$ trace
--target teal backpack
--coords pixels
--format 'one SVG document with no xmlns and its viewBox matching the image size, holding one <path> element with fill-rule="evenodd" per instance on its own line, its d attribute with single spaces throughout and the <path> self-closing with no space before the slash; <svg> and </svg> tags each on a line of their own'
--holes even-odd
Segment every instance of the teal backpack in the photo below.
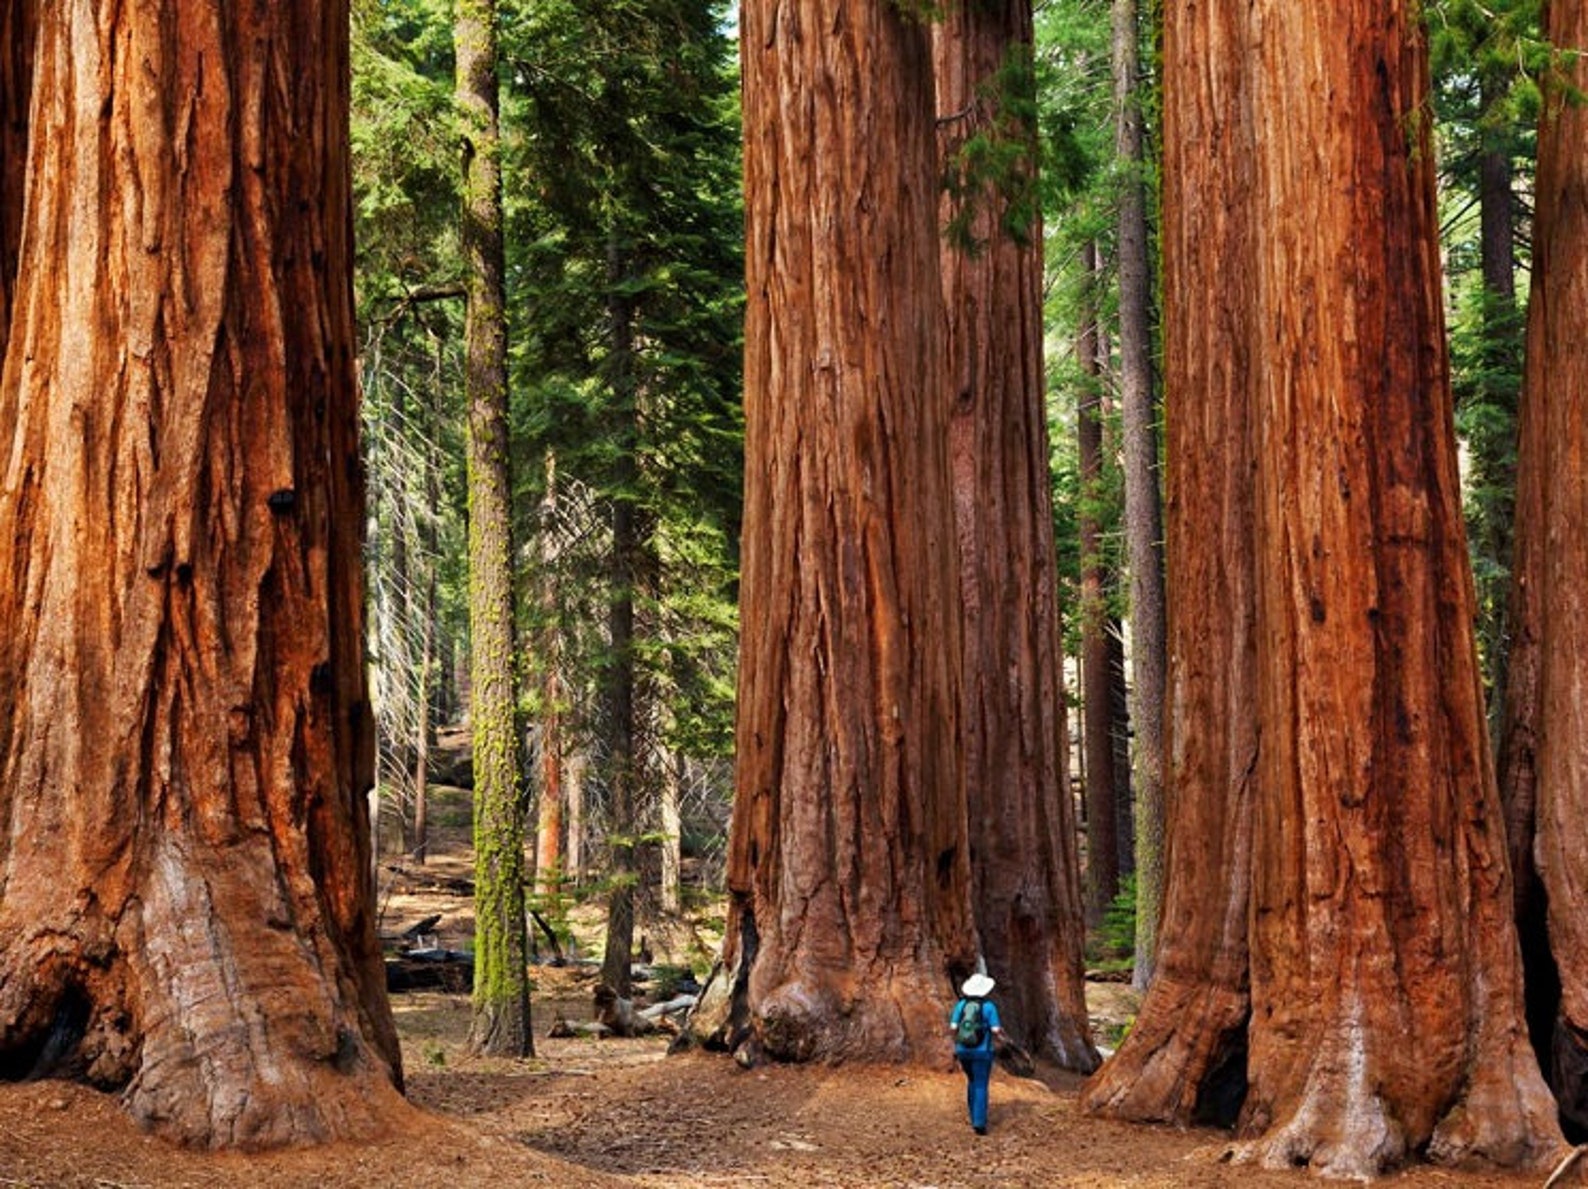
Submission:
<svg viewBox="0 0 1588 1189">
<path fill-rule="evenodd" d="M 964 1049 L 974 1049 L 982 1047 L 986 1039 L 987 1031 L 983 1015 L 983 1005 L 980 999 L 965 1000 L 955 1032 L 955 1046 Z"/>
</svg>

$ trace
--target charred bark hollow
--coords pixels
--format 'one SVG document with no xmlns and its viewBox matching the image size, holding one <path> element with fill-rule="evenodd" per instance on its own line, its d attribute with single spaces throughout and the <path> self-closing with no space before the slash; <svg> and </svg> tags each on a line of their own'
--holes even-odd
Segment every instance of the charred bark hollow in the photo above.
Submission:
<svg viewBox="0 0 1588 1189">
<path fill-rule="evenodd" d="M 36 20 L 34 12 L 35 0 L 0 0 L 0 363 L 4 360 L 20 243 L 25 196 L 28 113 L 32 67 L 32 50 Z"/>
<path fill-rule="evenodd" d="M 1250 897 L 1251 811 L 1258 748 L 1254 549 L 1252 359 L 1255 311 L 1249 277 L 1254 266 L 1250 124 L 1244 116 L 1245 58 L 1238 4 L 1172 5 L 1165 11 L 1163 226 L 1167 467 L 1166 550 L 1172 584 L 1167 619 L 1169 657 L 1165 808 L 1165 887 L 1155 973 L 1135 1023 L 1116 1054 L 1084 1088 L 1081 1102 L 1088 1111 L 1137 1121 L 1232 1123 L 1244 1098 L 1246 1033 L 1249 1010 L 1247 916 Z"/>
<path fill-rule="evenodd" d="M 1433 1158 L 1537 1166 L 1562 1142 L 1524 1027 L 1512 894 L 1476 665 L 1472 581 L 1463 534 L 1443 324 L 1425 38 L 1412 4 L 1352 1 L 1329 10 L 1261 0 L 1251 9 L 1260 321 L 1257 516 L 1260 752 L 1254 822 L 1249 1088 L 1240 1125 L 1258 1159 L 1346 1176 L 1372 1175 L 1425 1148 Z"/>
<path fill-rule="evenodd" d="M 944 223 L 968 213 L 967 231 L 982 246 L 976 252 L 947 239 L 942 252 L 950 389 L 950 451 L 959 558 L 964 667 L 962 713 L 973 903 L 986 969 L 997 980 L 1000 1010 L 1008 1034 L 1032 1052 L 1084 1073 L 1097 1066 L 1084 999 L 1083 934 L 1073 802 L 1070 798 L 1041 342 L 1041 234 L 1034 223 L 1019 238 L 1007 228 L 1025 224 L 1028 211 L 1007 208 L 1034 203 L 1036 196 L 1007 181 L 1003 189 L 985 182 L 967 195 L 968 212 L 948 202 Z M 935 80 L 944 159 L 974 135 L 1019 137 L 1034 150 L 1034 131 L 1009 115 L 1002 85 L 1031 87 L 1032 19 L 1029 0 L 953 4 L 934 33 Z M 1034 184 L 1035 151 L 1025 163 Z"/>
<path fill-rule="evenodd" d="M 373 778 L 372 722 L 363 678 L 362 504 L 353 349 L 348 151 L 348 12 L 344 2 L 230 6 L 188 1 L 158 6 L 40 6 L 26 181 L 28 214 L 0 395 L 8 465 L 0 495 L 0 910 L 0 1066 L 10 1077 L 65 1073 L 119 1091 L 139 1122 L 193 1145 L 265 1146 L 371 1132 L 397 1104 L 398 1054 L 374 926 L 366 794 Z"/>
<path fill-rule="evenodd" d="M 937 239 L 937 199 L 929 29 L 890 0 L 752 0 L 743 12 L 748 304 L 746 334 L 746 478 L 737 780 L 729 859 L 730 919 L 724 954 L 729 982 L 745 1000 L 746 1039 L 776 1058 L 947 1060 L 951 980 L 975 960 L 960 767 L 958 582 L 950 498 Z M 747 934 L 760 939 L 753 955 L 741 943 Z"/>
<path fill-rule="evenodd" d="M 1570 95 L 1588 82 L 1588 61 L 1579 56 L 1546 77 L 1546 101 L 1540 127 L 1533 265 L 1520 443 L 1516 565 L 1511 614 L 1516 636 L 1514 677 L 1509 684 L 1501 774 L 1513 858 L 1519 869 L 1518 910 L 1535 913 L 1547 905 L 1547 943 L 1527 945 L 1529 1007 L 1563 1119 L 1577 1136 L 1588 1130 L 1588 928 L 1581 909 L 1588 892 L 1588 727 L 1582 709 L 1588 685 L 1588 631 L 1584 625 L 1583 565 L 1588 561 L 1588 476 L 1582 461 L 1588 438 L 1583 422 L 1588 412 L 1588 187 L 1588 112 Z M 1547 34 L 1553 46 L 1588 47 L 1588 7 L 1579 0 L 1555 0 L 1547 6 Z M 1545 941 L 1536 916 L 1519 921 L 1526 941 Z"/>
</svg>

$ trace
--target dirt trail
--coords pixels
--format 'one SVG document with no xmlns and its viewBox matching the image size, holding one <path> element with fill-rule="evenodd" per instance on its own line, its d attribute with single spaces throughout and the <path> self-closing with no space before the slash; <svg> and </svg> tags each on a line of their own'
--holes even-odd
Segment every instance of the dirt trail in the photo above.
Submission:
<svg viewBox="0 0 1588 1189">
<path fill-rule="evenodd" d="M 393 997 L 413 1110 L 379 1142 L 248 1156 L 178 1151 L 137 1131 L 111 1097 L 65 1083 L 0 1084 L 0 1187 L 251 1187 L 467 1189 L 474 1186 L 745 1186 L 760 1189 L 990 1189 L 994 1187 L 1292 1187 L 1309 1184 L 1304 1172 L 1266 1172 L 1227 1162 L 1229 1138 L 1217 1132 L 1122 1126 L 1081 1117 L 1076 1110 L 1077 1079 L 1054 1071 L 1034 1081 L 994 1073 L 990 1135 L 976 1138 L 964 1120 L 964 1078 L 955 1070 L 769 1067 L 745 1072 L 725 1057 L 701 1054 L 666 1057 L 666 1039 L 547 1038 L 553 1017 L 591 1018 L 592 968 L 536 969 L 534 1003 L 537 1057 L 524 1063 L 471 1058 L 465 1048 L 470 1006 L 466 992 L 405 993 Z M 436 943 L 464 949 L 473 929 L 472 904 L 456 888 L 470 876 L 466 811 L 442 840 L 420 886 L 384 873 L 382 931 L 392 933 L 437 912 Z M 1417 1168 L 1383 1183 L 1418 1188 L 1537 1189 L 1543 1177 Z M 1135 1005 L 1127 987 L 1094 983 L 1088 994 L 1098 1033 L 1129 1019 Z M 599 952 L 588 931 L 601 914 L 586 913 L 586 953 Z M 697 934 L 683 929 L 677 945 L 698 948 Z"/>
</svg>

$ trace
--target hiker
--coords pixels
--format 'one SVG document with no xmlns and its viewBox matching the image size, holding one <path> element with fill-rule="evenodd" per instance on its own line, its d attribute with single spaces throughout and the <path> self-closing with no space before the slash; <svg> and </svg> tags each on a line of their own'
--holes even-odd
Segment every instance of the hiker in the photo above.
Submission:
<svg viewBox="0 0 1588 1189">
<path fill-rule="evenodd" d="M 994 1057 L 994 1041 L 1004 1036 L 996 1007 L 987 997 L 995 987 L 995 980 L 982 973 L 976 973 L 962 984 L 960 1000 L 955 1005 L 950 1020 L 950 1028 L 954 1036 L 956 1055 L 967 1076 L 967 1103 L 971 1123 L 977 1135 L 986 1135 L 990 1079 Z"/>
</svg>

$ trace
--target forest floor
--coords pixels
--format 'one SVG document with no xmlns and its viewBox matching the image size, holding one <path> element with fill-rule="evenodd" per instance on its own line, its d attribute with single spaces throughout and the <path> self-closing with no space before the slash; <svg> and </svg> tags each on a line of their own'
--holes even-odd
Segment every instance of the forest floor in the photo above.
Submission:
<svg viewBox="0 0 1588 1189">
<path fill-rule="evenodd" d="M 147 1187 L 465 1187 L 494 1185 L 607 1186 L 746 1186 L 761 1189 L 961 1189 L 1001 1187 L 1291 1187 L 1309 1184 L 1305 1173 L 1264 1171 L 1232 1161 L 1232 1139 L 1222 1132 L 1119 1125 L 1077 1113 L 1079 1078 L 1052 1069 L 1026 1080 L 995 1071 L 989 1135 L 977 1138 L 964 1121 L 964 1078 L 952 1068 L 764 1067 L 745 1071 L 724 1056 L 697 1053 L 668 1056 L 666 1036 L 632 1039 L 548 1038 L 553 1019 L 591 1020 L 595 973 L 589 966 L 537 967 L 534 976 L 535 1059 L 517 1062 L 470 1057 L 466 1047 L 470 1003 L 466 989 L 394 994 L 411 1110 L 386 1137 L 366 1143 L 250 1155 L 183 1152 L 138 1131 L 111 1097 L 61 1081 L 0 1085 L 0 1189 L 16 1186 Z M 468 852 L 458 838 L 440 845 L 426 870 L 443 879 L 417 881 L 386 868 L 382 932 L 392 932 L 435 912 L 440 944 L 461 947 L 473 933 L 472 903 L 444 878 L 469 875 Z M 1517 1189 L 1541 1186 L 1543 1177 L 1417 1167 L 1384 1181 L 1400 1189 Z M 1133 994 L 1119 983 L 1088 986 L 1094 1026 L 1100 1036 L 1115 1034 L 1136 1009 Z M 651 931 L 658 960 L 698 958 L 698 936 L 669 937 Z"/>
</svg>

